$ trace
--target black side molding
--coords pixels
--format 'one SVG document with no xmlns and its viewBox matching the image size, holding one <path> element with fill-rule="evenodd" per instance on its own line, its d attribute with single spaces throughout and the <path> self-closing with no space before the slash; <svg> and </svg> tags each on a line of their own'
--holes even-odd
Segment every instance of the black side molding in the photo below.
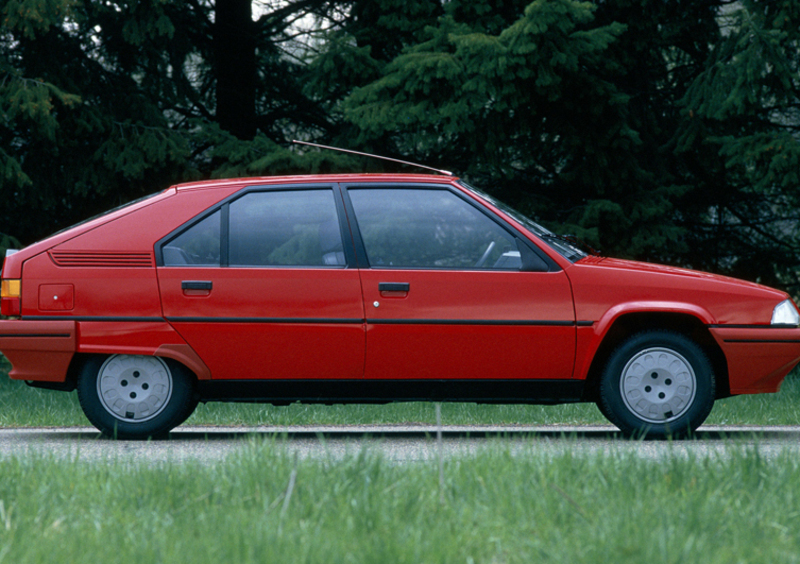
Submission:
<svg viewBox="0 0 800 564">
<path fill-rule="evenodd" d="M 201 401 L 219 401 L 285 404 L 294 402 L 335 404 L 340 403 L 386 403 L 404 401 L 433 401 L 520 404 L 555 404 L 585 401 L 584 396 L 585 381 L 571 379 L 555 380 L 525 379 L 450 380 L 436 379 L 383 380 L 355 379 L 276 379 L 272 380 L 217 380 L 199 381 L 197 387 Z"/>
</svg>

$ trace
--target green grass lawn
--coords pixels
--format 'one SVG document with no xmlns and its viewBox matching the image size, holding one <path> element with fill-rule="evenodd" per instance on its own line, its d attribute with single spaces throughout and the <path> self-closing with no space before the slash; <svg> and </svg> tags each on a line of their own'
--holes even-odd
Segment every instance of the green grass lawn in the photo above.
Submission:
<svg viewBox="0 0 800 564">
<path fill-rule="evenodd" d="M 495 443 L 472 455 L 446 460 L 444 489 L 440 489 L 436 462 L 391 464 L 368 450 L 341 460 L 293 460 L 276 441 L 254 439 L 244 451 L 212 465 L 195 461 L 156 464 L 118 460 L 101 464 L 29 455 L 0 459 L 0 563 L 79 562 L 106 564 L 137 562 L 168 563 L 399 563 L 643 563 L 707 564 L 797 562 L 800 554 L 800 462 L 788 453 L 767 460 L 753 450 L 731 445 L 724 454 L 706 457 L 667 455 L 655 461 L 632 454 L 568 454 L 530 456 Z"/>
<path fill-rule="evenodd" d="M 755 448 L 729 443 L 724 450 L 707 456 L 677 451 L 652 459 L 631 451 L 543 454 L 531 438 L 531 449 L 501 440 L 489 441 L 474 454 L 449 456 L 444 463 L 444 488 L 439 487 L 438 461 L 392 463 L 367 446 L 359 453 L 337 458 L 293 459 L 278 437 L 252 437 L 242 450 L 213 465 L 192 459 L 158 464 L 119 456 L 99 463 L 81 459 L 79 445 L 71 459 L 26 452 L 0 457 L 0 563 L 79 562 L 109 564 L 133 562 L 215 564 L 220 562 L 389 563 L 647 563 L 704 564 L 795 562 L 800 561 L 800 461 L 789 449 L 768 459 Z M 284 407 L 214 404 L 200 407 L 188 424 L 260 424 L 433 423 L 435 413 L 430 403 L 377 406 L 292 406 Z M 87 425 L 74 395 L 33 389 L 0 374 L 0 426 Z M 604 422 L 595 406 L 477 406 L 473 404 L 444 404 L 444 424 L 520 423 L 529 424 Z M 779 394 L 736 398 L 718 402 L 709 422 L 740 424 L 798 424 L 799 374 L 793 374 Z"/>
<path fill-rule="evenodd" d="M 333 406 L 297 404 L 281 407 L 259 404 L 230 404 L 212 403 L 199 406 L 186 425 L 334 425 L 357 424 L 435 424 L 434 408 L 431 403 L 419 402 L 381 405 L 337 405 Z M 0 358 L 0 395 L 0 426 L 68 426 L 89 424 L 83 415 L 75 393 L 67 393 L 30 388 L 22 382 L 7 379 L 7 362 Z M 450 425 L 491 424 L 522 425 L 581 424 L 603 424 L 608 423 L 594 404 L 573 404 L 557 406 L 495 405 L 463 404 L 442 404 L 443 424 Z M 735 397 L 717 402 L 706 424 L 753 425 L 800 425 L 800 371 L 796 370 L 785 381 L 780 393 Z"/>
</svg>

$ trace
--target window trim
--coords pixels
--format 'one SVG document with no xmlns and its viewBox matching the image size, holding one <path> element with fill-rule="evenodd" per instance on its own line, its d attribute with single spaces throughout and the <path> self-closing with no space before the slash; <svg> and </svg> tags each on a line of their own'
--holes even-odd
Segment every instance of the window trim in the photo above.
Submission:
<svg viewBox="0 0 800 564">
<path fill-rule="evenodd" d="M 588 256 L 579 246 L 568 241 L 561 236 L 551 231 L 512 207 L 484 191 L 459 179 L 458 184 L 468 192 L 477 196 L 501 211 L 528 230 L 533 236 L 565 259 L 573 263 Z M 561 246 L 566 246 L 572 248 L 573 254 L 567 254 Z M 552 240 L 559 240 L 561 245 L 554 244 Z"/>
<path fill-rule="evenodd" d="M 221 200 L 173 230 L 154 244 L 154 251 L 157 268 L 196 268 L 190 265 L 164 265 L 162 249 L 173 240 L 218 211 L 220 211 L 220 265 L 200 267 L 205 268 L 275 269 L 315 269 L 338 270 L 349 268 L 356 268 L 356 259 L 341 190 L 336 183 L 319 184 L 304 184 L 248 185 Z M 309 191 L 312 190 L 328 190 L 332 192 L 339 229 L 342 240 L 345 257 L 345 265 L 230 265 L 230 228 L 229 207 L 231 203 L 251 193 L 266 192 Z"/>
<path fill-rule="evenodd" d="M 164 267 L 163 254 L 163 248 L 167 246 L 174 240 L 215 214 L 221 209 L 221 206 L 215 206 L 205 211 L 186 222 L 166 236 L 156 242 L 154 250 L 156 261 L 156 267 Z M 220 263 L 222 263 L 223 253 L 223 249 L 222 245 L 224 238 L 222 234 L 224 211 L 220 216 Z M 210 266 L 197 265 L 201 268 L 219 268 L 222 264 Z M 167 267 L 183 267 L 186 265 L 171 265 Z"/>
<path fill-rule="evenodd" d="M 359 268 L 376 270 L 413 271 L 421 270 L 428 271 L 492 272 L 557 272 L 563 269 L 550 257 L 529 240 L 525 234 L 506 222 L 503 218 L 457 187 L 451 184 L 437 184 L 406 182 L 372 182 L 368 183 L 350 182 L 340 184 L 341 191 L 347 216 L 352 219 L 350 226 L 352 233 Z M 409 267 L 377 265 L 370 265 L 358 222 L 349 194 L 350 189 L 356 190 L 363 189 L 408 189 L 446 191 L 451 193 L 477 210 L 509 234 L 516 242 L 518 246 L 522 245 L 540 259 L 546 266 L 548 270 L 525 270 L 523 258 L 523 267 L 518 270 L 508 269 L 478 268 L 430 267 Z M 525 254 L 520 247 L 520 254 Z"/>
</svg>

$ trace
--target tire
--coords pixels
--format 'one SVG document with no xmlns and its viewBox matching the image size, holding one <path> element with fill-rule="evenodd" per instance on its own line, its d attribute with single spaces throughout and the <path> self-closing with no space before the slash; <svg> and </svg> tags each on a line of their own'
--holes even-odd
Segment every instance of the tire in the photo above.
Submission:
<svg viewBox="0 0 800 564">
<path fill-rule="evenodd" d="M 172 429 L 187 419 L 197 405 L 194 389 L 194 378 L 186 369 L 176 362 L 158 357 L 141 355 L 112 355 L 107 357 L 99 356 L 90 358 L 83 366 L 78 377 L 77 390 L 81 407 L 91 423 L 107 436 L 120 439 L 143 439 L 163 437 Z"/>
<path fill-rule="evenodd" d="M 621 344 L 611 355 L 601 376 L 598 405 L 602 413 L 626 435 L 645 438 L 683 438 L 694 432 L 705 420 L 712 409 L 715 397 L 715 377 L 712 364 L 700 346 L 681 334 L 668 331 L 649 331 L 636 334 Z"/>
</svg>

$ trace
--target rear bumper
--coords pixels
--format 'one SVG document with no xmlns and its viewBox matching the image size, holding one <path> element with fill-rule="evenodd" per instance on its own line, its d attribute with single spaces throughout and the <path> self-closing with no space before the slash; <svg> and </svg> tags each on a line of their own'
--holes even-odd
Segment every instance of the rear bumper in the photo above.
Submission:
<svg viewBox="0 0 800 564">
<path fill-rule="evenodd" d="M 730 391 L 732 395 L 777 392 L 783 379 L 800 361 L 800 328 L 773 328 L 769 326 L 753 326 L 749 327 L 733 326 L 717 326 L 708 328 L 724 353 L 728 364 Z"/>
<path fill-rule="evenodd" d="M 12 369 L 9 375 L 12 379 L 32 381 L 55 382 L 65 382 L 69 365 L 76 351 L 77 335 L 76 321 L 67 320 L 62 321 L 14 320 L 2 320 L 0 324 L 0 351 L 12 364 Z"/>
</svg>

